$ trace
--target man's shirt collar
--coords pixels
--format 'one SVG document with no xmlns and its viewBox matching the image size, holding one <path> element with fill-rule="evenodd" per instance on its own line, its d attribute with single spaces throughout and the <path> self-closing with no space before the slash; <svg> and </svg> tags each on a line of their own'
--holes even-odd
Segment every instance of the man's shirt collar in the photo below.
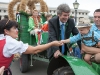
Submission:
<svg viewBox="0 0 100 75">
<path fill-rule="evenodd" d="M 65 25 L 67 23 L 62 23 L 59 18 L 59 21 L 60 25 L 64 24 Z"/>
<path fill-rule="evenodd" d="M 94 31 L 95 30 L 99 30 L 96 25 L 95 22 L 92 27 Z"/>
</svg>

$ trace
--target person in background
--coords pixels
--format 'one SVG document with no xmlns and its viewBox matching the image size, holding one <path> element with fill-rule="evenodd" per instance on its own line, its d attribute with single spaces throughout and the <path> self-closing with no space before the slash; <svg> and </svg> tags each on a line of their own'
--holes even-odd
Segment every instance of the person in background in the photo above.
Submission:
<svg viewBox="0 0 100 75">
<path fill-rule="evenodd" d="M 34 9 L 32 13 L 32 15 L 33 16 L 29 17 L 29 23 L 28 21 L 29 25 L 28 32 L 30 32 L 31 35 L 35 35 L 37 44 L 38 46 L 40 44 L 40 40 L 39 42 L 40 38 L 38 40 L 39 35 L 40 36 L 42 24 L 42 19 L 40 18 L 38 10 Z"/>
<path fill-rule="evenodd" d="M 31 32 L 29 33 L 34 35 L 36 32 L 37 34 L 37 32 L 42 26 L 42 19 L 40 18 L 38 10 L 34 9 L 32 13 L 32 15 L 33 16 L 29 17 L 29 26 L 28 31 Z"/>
<path fill-rule="evenodd" d="M 31 46 L 27 44 L 25 44 L 21 41 L 17 41 L 16 38 L 18 38 L 18 23 L 16 21 L 10 20 L 4 20 L 6 19 L 0 21 L 0 68 L 3 66 L 5 66 L 4 74 L 2 75 L 12 75 L 11 71 L 9 67 L 13 59 L 15 53 L 23 54 L 21 53 L 26 54 L 35 54 L 43 51 L 52 46 L 62 46 L 60 45 L 64 44 L 59 41 L 54 41 L 43 45 L 39 45 L 34 47 L 35 46 Z"/>
<path fill-rule="evenodd" d="M 25 11 L 30 17 L 32 15 L 30 9 L 26 9 Z"/>
<path fill-rule="evenodd" d="M 48 21 L 52 18 L 52 14 L 46 14 L 46 17 L 47 21 L 43 24 L 42 29 L 44 31 L 48 31 Z"/>
<path fill-rule="evenodd" d="M 4 15 L 4 19 L 8 20 L 8 18 L 9 20 L 8 15 Z"/>
<path fill-rule="evenodd" d="M 75 18 L 76 17 L 72 16 L 71 17 L 74 21 L 75 23 Z"/>
</svg>

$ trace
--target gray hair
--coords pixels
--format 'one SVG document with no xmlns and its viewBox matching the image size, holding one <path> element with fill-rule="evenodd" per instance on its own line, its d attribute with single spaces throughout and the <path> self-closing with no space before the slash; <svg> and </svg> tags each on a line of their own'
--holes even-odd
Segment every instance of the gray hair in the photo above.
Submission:
<svg viewBox="0 0 100 75">
<path fill-rule="evenodd" d="M 60 14 L 61 16 L 62 12 L 69 13 L 71 11 L 70 7 L 66 4 L 60 4 L 57 8 L 57 14 Z"/>
</svg>

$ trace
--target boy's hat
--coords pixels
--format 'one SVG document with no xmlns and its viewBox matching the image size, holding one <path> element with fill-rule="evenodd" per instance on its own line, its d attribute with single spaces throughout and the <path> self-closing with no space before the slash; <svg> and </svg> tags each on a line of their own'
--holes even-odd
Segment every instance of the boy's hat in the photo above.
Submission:
<svg viewBox="0 0 100 75">
<path fill-rule="evenodd" d="M 91 27 L 90 20 L 87 18 L 80 18 L 79 21 L 78 25 L 77 25 L 74 27 L 80 28 L 87 27 Z"/>
</svg>

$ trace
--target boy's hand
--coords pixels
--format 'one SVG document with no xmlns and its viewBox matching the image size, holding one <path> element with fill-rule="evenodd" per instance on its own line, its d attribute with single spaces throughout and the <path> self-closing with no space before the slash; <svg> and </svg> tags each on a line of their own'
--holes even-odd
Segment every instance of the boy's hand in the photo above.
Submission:
<svg viewBox="0 0 100 75">
<path fill-rule="evenodd" d="M 66 43 L 66 41 L 65 40 L 61 40 L 62 43 Z"/>
<path fill-rule="evenodd" d="M 59 46 L 63 45 L 63 42 L 59 41 L 53 41 L 52 44 L 53 42 L 53 46 Z"/>
</svg>

